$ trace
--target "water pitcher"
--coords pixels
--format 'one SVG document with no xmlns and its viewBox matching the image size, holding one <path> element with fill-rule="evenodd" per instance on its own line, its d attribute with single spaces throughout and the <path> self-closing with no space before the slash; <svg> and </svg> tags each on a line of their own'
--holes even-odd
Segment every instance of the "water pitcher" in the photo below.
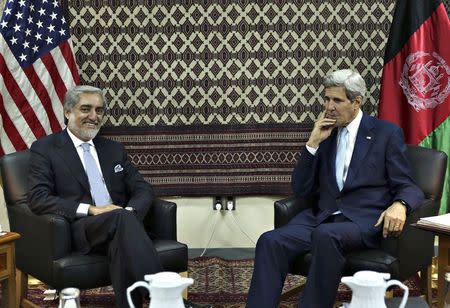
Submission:
<svg viewBox="0 0 450 308">
<path fill-rule="evenodd" d="M 79 289 L 75 288 L 66 288 L 61 291 L 59 295 L 60 299 L 58 308 L 80 308 L 80 293 Z"/>
<path fill-rule="evenodd" d="M 386 308 L 384 297 L 387 288 L 394 285 L 400 286 L 404 291 L 403 299 L 400 304 L 399 308 L 404 308 L 408 297 L 409 291 L 407 287 L 398 280 L 391 280 L 387 281 L 390 277 L 390 273 L 380 273 L 373 271 L 359 271 L 352 276 L 342 277 L 340 281 L 348 285 L 352 290 L 352 297 L 349 308 Z"/>
<path fill-rule="evenodd" d="M 151 299 L 149 308 L 184 308 L 183 300 L 181 294 L 182 291 L 188 286 L 193 284 L 193 279 L 181 277 L 179 274 L 172 272 L 161 272 L 156 274 L 143 276 L 145 281 L 138 281 L 128 288 L 127 289 L 127 297 L 128 303 L 131 308 L 135 307 L 132 301 L 131 292 L 138 287 L 144 287 L 149 290 Z"/>
</svg>

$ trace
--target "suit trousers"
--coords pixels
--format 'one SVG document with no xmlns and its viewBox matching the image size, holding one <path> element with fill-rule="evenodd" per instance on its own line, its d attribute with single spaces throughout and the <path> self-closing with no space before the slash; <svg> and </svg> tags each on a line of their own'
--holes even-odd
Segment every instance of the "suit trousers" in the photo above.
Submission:
<svg viewBox="0 0 450 308">
<path fill-rule="evenodd" d="M 117 307 L 129 307 L 126 298 L 126 289 L 136 281 L 144 279 L 144 275 L 160 272 L 162 269 L 158 255 L 152 241 L 148 236 L 141 221 L 136 216 L 133 212 L 124 209 L 120 209 L 94 216 L 89 216 L 78 219 L 72 225 L 73 234 L 85 234 L 84 240 L 77 235 L 74 239 L 74 243 L 78 250 L 82 251 L 99 253 L 107 255 L 110 262 L 110 275 L 115 294 L 116 304 Z M 133 292 L 132 295 L 136 308 L 142 306 L 142 297 L 148 296 L 148 292 L 143 287 L 138 290 Z M 89 246 L 87 250 L 84 246 L 87 242 Z"/>
<path fill-rule="evenodd" d="M 310 226 L 290 223 L 284 226 L 262 234 L 257 243 L 256 248 L 254 269 L 246 307 L 251 308 L 276 308 L 279 302 L 285 278 L 297 258 L 309 252 L 313 253 L 306 284 L 303 293 L 301 294 L 298 307 L 305 308 L 328 308 L 333 307 L 337 291 L 345 264 L 345 253 L 365 248 L 359 227 L 341 214 L 330 217 L 317 226 Z"/>
</svg>

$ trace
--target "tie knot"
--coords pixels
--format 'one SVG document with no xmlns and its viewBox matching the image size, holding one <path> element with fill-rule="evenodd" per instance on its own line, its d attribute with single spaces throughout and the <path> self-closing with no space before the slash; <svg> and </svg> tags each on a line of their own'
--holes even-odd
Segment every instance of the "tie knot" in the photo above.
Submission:
<svg viewBox="0 0 450 308">
<path fill-rule="evenodd" d="M 81 146 L 83 148 L 84 152 L 90 152 L 90 144 L 88 143 L 82 143 Z"/>
</svg>

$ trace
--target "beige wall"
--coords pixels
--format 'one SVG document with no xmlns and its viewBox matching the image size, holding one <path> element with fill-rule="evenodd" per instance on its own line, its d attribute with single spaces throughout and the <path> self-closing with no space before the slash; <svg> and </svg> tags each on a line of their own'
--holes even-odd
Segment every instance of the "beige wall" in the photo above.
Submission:
<svg viewBox="0 0 450 308">
<path fill-rule="evenodd" d="M 269 196 L 236 197 L 236 210 L 231 212 L 225 211 L 215 211 L 212 209 L 213 197 L 195 198 L 164 198 L 177 203 L 178 236 L 178 240 L 185 243 L 191 248 L 205 248 L 213 231 L 214 224 L 216 230 L 209 246 L 211 248 L 246 247 L 254 247 L 255 243 L 260 235 L 265 231 L 273 229 L 273 202 L 281 197 Z M 244 231 L 248 237 L 243 233 Z"/>
</svg>

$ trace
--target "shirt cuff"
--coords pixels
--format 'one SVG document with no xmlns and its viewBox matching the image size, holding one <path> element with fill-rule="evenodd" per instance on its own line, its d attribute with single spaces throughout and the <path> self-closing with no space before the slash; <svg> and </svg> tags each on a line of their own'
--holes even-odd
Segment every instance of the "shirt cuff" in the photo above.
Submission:
<svg viewBox="0 0 450 308">
<path fill-rule="evenodd" d="M 316 153 L 318 149 L 319 148 L 313 148 L 307 145 L 306 146 L 305 144 L 306 148 L 310 154 L 314 156 Z"/>
<path fill-rule="evenodd" d="M 76 213 L 76 217 L 83 217 L 88 216 L 88 212 L 90 205 L 91 204 L 80 203 L 77 209 Z"/>
</svg>

